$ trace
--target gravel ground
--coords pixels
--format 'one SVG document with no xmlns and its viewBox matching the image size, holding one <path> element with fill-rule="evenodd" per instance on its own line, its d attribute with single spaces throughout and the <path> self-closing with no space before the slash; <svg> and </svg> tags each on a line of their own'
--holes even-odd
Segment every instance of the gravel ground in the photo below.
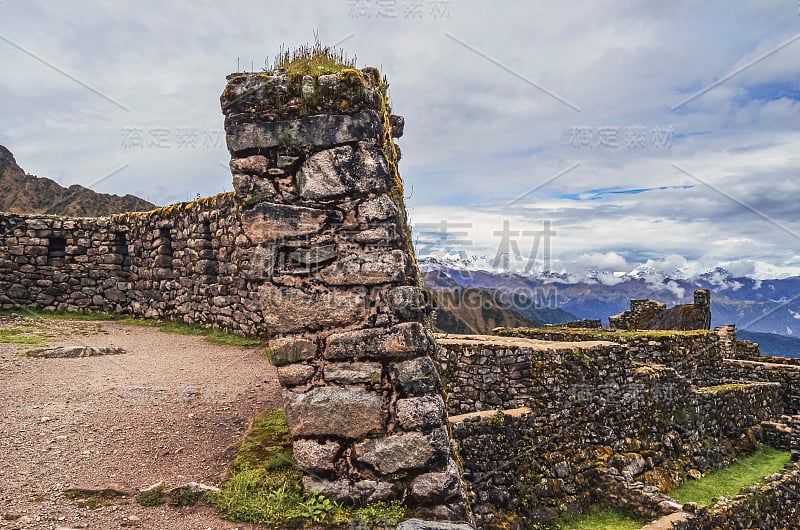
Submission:
<svg viewBox="0 0 800 530">
<path fill-rule="evenodd" d="M 30 323 L 52 337 L 47 346 L 122 347 L 127 353 L 120 355 L 58 359 L 25 357 L 28 346 L 0 344 L 0 529 L 101 529 L 124 528 L 161 529 L 248 529 L 257 527 L 223 521 L 209 507 L 140 507 L 132 497 L 113 498 L 94 510 L 66 497 L 63 491 L 76 486 L 102 487 L 112 484 L 135 491 L 162 480 L 173 486 L 193 481 L 219 486 L 234 447 L 256 412 L 280 406 L 280 388 L 275 371 L 258 349 L 213 345 L 201 337 L 164 333 L 154 328 L 121 325 L 110 322 L 80 322 L 47 319 Z M 13 318 L 0 317 L 0 330 L 20 323 Z"/>
</svg>

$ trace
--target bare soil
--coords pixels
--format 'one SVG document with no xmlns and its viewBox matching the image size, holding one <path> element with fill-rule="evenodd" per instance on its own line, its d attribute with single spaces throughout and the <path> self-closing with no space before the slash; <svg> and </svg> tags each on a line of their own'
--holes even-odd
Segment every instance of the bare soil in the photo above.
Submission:
<svg viewBox="0 0 800 530">
<path fill-rule="evenodd" d="M 30 346 L 0 344 L 0 529 L 99 529 L 126 528 L 159 529 L 251 529 L 257 527 L 223 521 L 207 506 L 181 508 L 140 506 L 133 495 L 104 500 L 94 509 L 63 493 L 76 486 L 105 487 L 110 485 L 135 492 L 159 481 L 172 486 L 194 481 L 219 486 L 235 448 L 256 413 L 280 406 L 280 389 L 275 370 L 257 349 L 214 345 L 203 337 L 163 333 L 155 328 L 121 325 L 111 322 L 87 322 L 45 319 L 32 322 L 50 337 L 48 346 L 122 347 L 127 354 L 77 358 L 34 358 L 24 356 Z M 0 330 L 19 324 L 19 320 L 0 317 Z"/>
</svg>

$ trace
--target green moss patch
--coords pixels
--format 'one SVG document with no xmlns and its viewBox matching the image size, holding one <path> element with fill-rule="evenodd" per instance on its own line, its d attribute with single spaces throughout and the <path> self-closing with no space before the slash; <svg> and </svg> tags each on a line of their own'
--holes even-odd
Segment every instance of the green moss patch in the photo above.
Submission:
<svg viewBox="0 0 800 530">
<path fill-rule="evenodd" d="M 206 493 L 206 500 L 216 507 L 225 518 L 233 521 L 263 524 L 273 528 L 304 527 L 313 524 L 329 526 L 341 526 L 357 521 L 364 527 L 370 528 L 376 524 L 397 525 L 405 516 L 404 506 L 399 502 L 387 503 L 377 503 L 361 507 L 348 507 L 315 493 L 304 493 L 301 481 L 302 473 L 293 463 L 291 438 L 282 408 L 259 414 L 245 438 L 239 445 L 237 454 L 230 466 L 230 475 L 219 492 Z"/>
<path fill-rule="evenodd" d="M 737 495 L 742 488 L 756 483 L 771 474 L 779 472 L 791 461 L 790 452 L 782 451 L 766 446 L 760 446 L 754 454 L 740 458 L 726 468 L 696 480 L 689 480 L 676 489 L 667 494 L 683 503 L 695 503 L 701 505 L 713 504 L 718 497 L 730 497 Z"/>
<path fill-rule="evenodd" d="M 642 527 L 644 523 L 636 520 L 625 514 L 611 509 L 598 506 L 593 506 L 586 514 L 578 516 L 566 515 L 561 517 L 558 523 L 557 528 L 561 530 L 638 530 Z"/>
</svg>

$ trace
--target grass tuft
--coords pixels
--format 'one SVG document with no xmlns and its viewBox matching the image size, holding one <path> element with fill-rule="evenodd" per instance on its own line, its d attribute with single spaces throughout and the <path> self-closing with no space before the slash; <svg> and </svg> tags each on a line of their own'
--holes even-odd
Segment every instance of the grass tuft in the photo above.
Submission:
<svg viewBox="0 0 800 530">
<path fill-rule="evenodd" d="M 643 523 L 632 518 L 624 513 L 600 506 L 592 506 L 586 514 L 574 516 L 566 514 L 562 516 L 559 520 L 557 528 L 561 530 L 638 530 L 642 527 Z"/>
<path fill-rule="evenodd" d="M 302 472 L 294 465 L 291 438 L 283 410 L 277 409 L 262 413 L 256 418 L 246 437 L 239 445 L 237 454 L 230 466 L 230 475 L 219 492 L 208 492 L 205 498 L 226 518 L 233 521 L 261 524 L 274 528 L 306 527 L 312 524 L 338 526 L 357 521 L 364 527 L 369 528 L 376 524 L 396 525 L 405 517 L 404 506 L 399 501 L 391 503 L 377 503 L 358 508 L 345 506 L 315 493 L 304 493 L 301 482 Z"/>
<path fill-rule="evenodd" d="M 732 497 L 738 494 L 742 488 L 755 484 L 768 475 L 779 472 L 791 461 L 789 452 L 762 445 L 757 450 L 754 454 L 740 458 L 726 468 L 720 470 L 696 480 L 689 480 L 676 489 L 667 494 L 682 503 L 692 502 L 702 505 L 711 505 L 720 497 Z"/>
<path fill-rule="evenodd" d="M 291 50 L 282 46 L 273 63 L 276 68 L 285 70 L 288 76 L 302 76 L 307 75 L 316 76 L 340 72 L 353 69 L 356 65 L 356 57 L 349 58 L 343 50 L 330 46 L 322 45 L 317 37 L 313 45 L 306 44 Z"/>
</svg>

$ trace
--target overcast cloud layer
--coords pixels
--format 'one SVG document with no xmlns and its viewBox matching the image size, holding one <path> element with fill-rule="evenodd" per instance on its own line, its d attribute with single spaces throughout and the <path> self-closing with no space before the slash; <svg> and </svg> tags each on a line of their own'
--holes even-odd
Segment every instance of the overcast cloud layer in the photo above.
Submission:
<svg viewBox="0 0 800 530">
<path fill-rule="evenodd" d="M 536 232 L 550 221 L 553 269 L 625 271 L 650 260 L 650 266 L 698 272 L 722 265 L 739 274 L 763 278 L 800 274 L 798 198 L 800 194 L 800 17 L 796 0 L 569 2 L 359 0 L 227 2 L 49 2 L 2 0 L 0 4 L 0 140 L 28 172 L 117 194 L 132 193 L 162 205 L 231 189 L 219 102 L 226 75 L 238 69 L 262 69 L 283 44 L 293 46 L 312 41 L 315 29 L 325 43 L 339 43 L 364 66 L 378 65 L 390 80 L 393 109 L 407 118 L 401 167 L 418 244 L 423 252 L 495 256 L 499 250 L 509 250 L 511 267 L 527 263 Z M 520 251 L 503 243 L 504 221 Z"/>
</svg>

